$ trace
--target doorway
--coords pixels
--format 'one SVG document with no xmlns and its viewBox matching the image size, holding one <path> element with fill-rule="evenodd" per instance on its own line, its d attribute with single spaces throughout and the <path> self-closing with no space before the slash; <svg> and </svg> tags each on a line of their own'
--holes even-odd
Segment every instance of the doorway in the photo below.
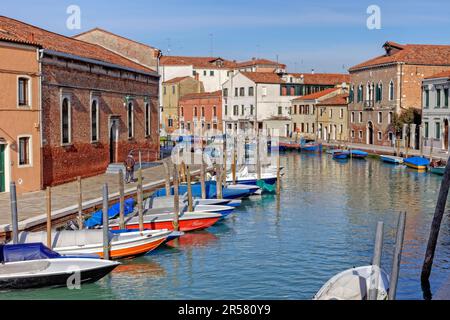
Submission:
<svg viewBox="0 0 450 320">
<path fill-rule="evenodd" d="M 449 126 L 448 119 L 444 119 L 444 150 L 448 151 L 449 143 Z"/>
<path fill-rule="evenodd" d="M 370 145 L 374 143 L 374 138 L 373 133 L 374 135 L 373 125 L 371 121 L 368 122 L 367 131 L 367 144 L 371 144 Z"/>
<path fill-rule="evenodd" d="M 110 118 L 110 126 L 109 124 L 110 132 L 109 134 L 110 138 L 109 144 L 110 146 L 110 163 L 114 163 L 118 162 L 118 153 L 119 123 L 119 118 Z"/>
<path fill-rule="evenodd" d="M 6 191 L 6 179 L 5 160 L 5 151 L 6 147 L 4 144 L 0 144 L 0 193 Z"/>
</svg>

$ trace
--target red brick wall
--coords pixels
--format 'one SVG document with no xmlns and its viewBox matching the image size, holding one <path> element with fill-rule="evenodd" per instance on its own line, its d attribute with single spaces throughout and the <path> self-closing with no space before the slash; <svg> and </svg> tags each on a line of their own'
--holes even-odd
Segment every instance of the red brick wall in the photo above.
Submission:
<svg viewBox="0 0 450 320">
<path fill-rule="evenodd" d="M 43 68 L 44 81 L 42 90 L 43 100 L 43 164 L 44 186 L 58 184 L 73 180 L 78 176 L 86 177 L 102 173 L 106 170 L 110 160 L 109 131 L 109 115 L 115 115 L 120 116 L 120 128 L 118 148 L 118 161 L 124 161 L 129 151 L 140 147 L 152 150 L 150 161 L 156 160 L 159 152 L 158 107 L 158 87 L 157 80 L 150 84 L 133 80 L 122 79 L 46 64 Z M 61 146 L 61 126 L 60 121 L 61 89 L 71 94 L 72 126 L 72 144 L 68 147 Z M 91 130 L 90 109 L 92 92 L 98 93 L 99 105 L 99 143 L 91 143 Z M 134 103 L 134 128 L 135 136 L 132 140 L 128 140 L 127 121 L 127 114 L 124 105 L 125 93 L 136 96 Z M 149 102 L 151 106 L 151 132 L 149 137 L 145 137 L 145 108 L 144 95 L 152 96 Z"/>
<path fill-rule="evenodd" d="M 214 129 L 213 122 L 213 107 L 216 106 L 217 128 L 218 130 L 222 130 L 222 97 L 220 93 L 219 95 L 200 98 L 196 98 L 182 99 L 179 104 L 179 108 L 183 108 L 183 114 L 184 118 L 185 128 L 187 128 L 187 122 L 191 122 L 191 130 L 193 129 L 194 107 L 197 107 L 197 115 L 199 126 L 201 126 L 202 107 L 204 107 L 205 113 L 205 129 L 207 129 L 207 123 L 211 123 L 211 129 Z M 180 114 L 181 116 L 181 110 L 179 110 Z"/>
</svg>

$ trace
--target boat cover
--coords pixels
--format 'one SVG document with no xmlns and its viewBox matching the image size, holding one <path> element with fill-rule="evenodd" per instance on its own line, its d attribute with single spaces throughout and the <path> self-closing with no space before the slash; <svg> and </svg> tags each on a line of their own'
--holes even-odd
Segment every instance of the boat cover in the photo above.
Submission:
<svg viewBox="0 0 450 320">
<path fill-rule="evenodd" d="M 408 158 L 404 159 L 404 163 L 409 163 L 416 166 L 428 166 L 430 163 L 431 162 L 427 159 L 422 157 L 410 157 L 412 158 Z"/>
<path fill-rule="evenodd" d="M 25 261 L 48 259 L 60 258 L 61 255 L 53 251 L 41 243 L 29 243 L 25 244 L 18 244 L 4 245 L 0 245 L 0 262 L 3 263 Z"/>
<path fill-rule="evenodd" d="M 354 155 L 367 156 L 368 154 L 369 153 L 359 150 L 351 150 L 351 154 Z"/>
<path fill-rule="evenodd" d="M 263 180 L 258 180 L 256 184 L 264 193 L 275 193 L 276 191 L 276 185 L 272 185 L 268 184 Z"/>
<path fill-rule="evenodd" d="M 85 221 L 84 224 L 86 228 L 93 228 L 97 226 L 102 225 L 103 221 L 102 217 L 103 215 L 102 210 L 98 210 L 92 214 L 90 218 Z M 132 198 L 125 200 L 124 205 L 124 215 L 126 216 L 132 213 L 135 205 L 135 200 Z M 112 219 L 116 217 L 120 214 L 120 203 L 118 203 L 111 206 L 108 210 L 108 215 L 109 219 Z"/>
<path fill-rule="evenodd" d="M 90 229 L 86 229 L 84 230 L 73 230 L 52 232 L 52 248 L 59 248 L 77 246 L 81 247 L 88 245 L 103 244 L 103 230 L 99 229 L 94 230 Z M 39 232 L 21 232 L 19 235 L 19 243 L 37 243 L 39 242 L 46 243 L 47 239 L 47 232 L 43 231 Z M 114 234 L 110 232 L 109 235 L 109 241 L 113 240 Z"/>
</svg>

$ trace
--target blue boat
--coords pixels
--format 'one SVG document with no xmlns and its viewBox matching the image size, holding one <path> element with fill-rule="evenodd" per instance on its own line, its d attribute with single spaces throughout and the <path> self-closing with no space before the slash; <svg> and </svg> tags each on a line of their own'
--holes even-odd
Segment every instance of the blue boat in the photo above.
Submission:
<svg viewBox="0 0 450 320">
<path fill-rule="evenodd" d="M 431 162 L 427 159 L 422 157 L 414 156 L 416 157 L 407 158 L 403 160 L 403 163 L 407 166 L 414 169 L 419 170 L 426 170 L 430 163 Z"/>
<path fill-rule="evenodd" d="M 309 152 L 317 152 L 321 151 L 322 147 L 322 145 L 321 144 L 310 143 L 300 146 L 300 150 L 302 151 Z"/>
<path fill-rule="evenodd" d="M 91 215 L 91 217 L 84 222 L 84 226 L 87 228 L 93 228 L 97 226 L 102 225 L 103 221 L 103 215 L 102 210 L 98 210 Z M 127 216 L 133 212 L 135 204 L 135 200 L 132 198 L 128 199 L 126 199 L 124 203 L 124 215 Z M 120 203 L 119 203 L 112 205 L 108 210 L 108 215 L 109 219 L 113 219 L 117 217 L 120 213 Z"/>
<path fill-rule="evenodd" d="M 225 199 L 237 199 L 250 196 L 252 193 L 249 189 L 238 189 L 222 188 L 222 197 Z M 216 182 L 207 181 L 205 184 L 206 190 L 206 194 L 208 199 L 217 198 L 217 193 Z M 200 198 L 202 196 L 201 189 L 201 183 L 193 183 L 192 186 L 192 196 Z M 153 194 L 157 197 L 161 197 L 166 196 L 166 192 L 165 188 L 161 188 Z M 182 194 L 187 193 L 187 184 L 183 184 L 179 186 L 179 193 Z M 175 194 L 174 193 L 174 188 L 172 185 L 171 190 L 171 195 Z"/>
<path fill-rule="evenodd" d="M 404 158 L 400 157 L 385 155 L 380 155 L 380 160 L 387 163 L 396 164 L 401 164 L 403 163 L 403 159 Z"/>
<path fill-rule="evenodd" d="M 350 153 L 352 158 L 361 159 L 365 159 L 368 155 L 368 153 L 360 150 L 351 150 Z"/>
<path fill-rule="evenodd" d="M 348 151 L 342 151 L 338 152 L 334 152 L 333 155 L 333 159 L 348 159 L 350 155 L 350 152 Z"/>
</svg>

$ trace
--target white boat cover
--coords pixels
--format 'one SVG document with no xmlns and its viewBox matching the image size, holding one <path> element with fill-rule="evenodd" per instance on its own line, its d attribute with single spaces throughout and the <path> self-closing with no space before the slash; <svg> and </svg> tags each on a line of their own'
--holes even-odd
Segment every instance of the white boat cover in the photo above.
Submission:
<svg viewBox="0 0 450 320">
<path fill-rule="evenodd" d="M 52 247 L 55 248 L 67 247 L 76 246 L 86 246 L 84 245 L 103 243 L 103 230 L 99 229 L 86 229 L 84 230 L 78 230 L 62 231 L 52 232 Z M 47 243 L 47 234 L 44 230 L 40 232 L 21 232 L 19 235 L 19 243 Z M 115 236 L 113 233 L 109 233 L 109 240 L 111 241 Z"/>
</svg>

